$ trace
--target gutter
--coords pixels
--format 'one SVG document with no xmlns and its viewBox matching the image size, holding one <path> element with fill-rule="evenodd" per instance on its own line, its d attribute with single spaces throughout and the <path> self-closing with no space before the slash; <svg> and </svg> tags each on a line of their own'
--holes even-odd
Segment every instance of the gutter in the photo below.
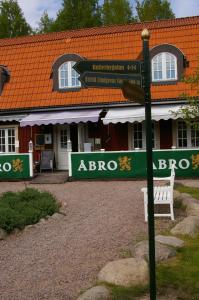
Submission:
<svg viewBox="0 0 199 300">
<path fill-rule="evenodd" d="M 130 101 L 126 101 L 126 102 L 109 103 L 93 104 L 78 106 L 72 106 L 46 107 L 34 108 L 24 109 L 4 110 L 0 110 L 0 116 L 2 115 L 21 114 L 28 113 L 49 112 L 56 112 L 65 110 L 69 111 L 89 109 L 100 109 L 105 110 L 109 108 L 131 107 L 135 107 L 140 106 L 138 103 L 130 102 Z M 167 99 L 163 100 L 152 100 L 152 106 L 160 105 L 177 104 L 186 104 L 188 100 L 182 99 L 183 100 L 171 99 Z"/>
</svg>

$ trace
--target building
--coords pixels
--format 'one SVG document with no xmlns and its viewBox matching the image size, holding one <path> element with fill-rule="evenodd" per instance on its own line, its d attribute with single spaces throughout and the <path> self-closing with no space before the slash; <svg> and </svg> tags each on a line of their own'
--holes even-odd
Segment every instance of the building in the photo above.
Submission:
<svg viewBox="0 0 199 300">
<path fill-rule="evenodd" d="M 192 96 L 197 97 L 197 89 L 181 81 L 182 76 L 193 74 L 198 65 L 199 40 L 199 17 L 184 18 L 123 25 L 75 30 L 70 31 L 0 40 L 0 151 L 4 153 L 23 153 L 28 152 L 29 141 L 33 141 L 34 151 L 34 161 L 39 160 L 41 151 L 45 149 L 52 149 L 55 154 L 56 169 L 68 169 L 68 158 L 67 153 L 72 147 L 72 151 L 97 150 L 102 148 L 107 151 L 114 150 L 120 150 L 141 149 L 145 148 L 145 140 L 144 109 L 143 105 L 134 103 L 124 98 L 121 89 L 99 88 L 85 88 L 78 79 L 78 74 L 73 68 L 75 63 L 83 59 L 96 60 L 142 60 L 142 51 L 141 30 L 147 27 L 151 34 L 150 43 L 152 93 L 153 144 L 155 149 L 169 149 L 173 146 L 179 148 L 194 148 L 199 147 L 199 132 L 171 113 L 178 110 L 181 105 L 186 105 L 186 99 L 182 99 L 181 94 L 185 92 Z"/>
</svg>

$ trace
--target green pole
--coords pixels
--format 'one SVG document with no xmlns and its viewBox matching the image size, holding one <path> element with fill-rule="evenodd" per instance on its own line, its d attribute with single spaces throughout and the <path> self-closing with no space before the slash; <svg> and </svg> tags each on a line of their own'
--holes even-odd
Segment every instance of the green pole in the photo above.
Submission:
<svg viewBox="0 0 199 300">
<path fill-rule="evenodd" d="M 146 140 L 146 144 L 147 166 L 147 178 L 148 200 L 148 227 L 149 249 L 149 263 L 150 285 L 150 300 L 156 300 L 156 284 L 155 263 L 155 241 L 154 218 L 154 207 L 153 184 L 153 165 L 152 142 L 152 133 L 151 110 L 151 106 L 150 79 L 151 75 L 150 72 L 150 68 L 149 45 L 149 41 L 150 35 L 147 29 L 144 29 L 141 34 L 143 42 L 143 60 L 144 64 L 143 69 L 145 100 L 145 108 Z"/>
</svg>

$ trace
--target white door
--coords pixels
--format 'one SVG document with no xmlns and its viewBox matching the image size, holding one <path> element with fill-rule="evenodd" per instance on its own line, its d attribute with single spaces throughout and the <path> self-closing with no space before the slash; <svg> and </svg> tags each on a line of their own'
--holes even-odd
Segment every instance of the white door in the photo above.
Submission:
<svg viewBox="0 0 199 300">
<path fill-rule="evenodd" d="M 67 145 L 67 141 L 70 140 L 70 129 L 69 125 L 59 125 L 58 130 L 58 140 L 57 138 L 58 144 L 58 166 L 57 166 L 59 170 L 67 170 L 68 168 L 68 156 Z"/>
</svg>

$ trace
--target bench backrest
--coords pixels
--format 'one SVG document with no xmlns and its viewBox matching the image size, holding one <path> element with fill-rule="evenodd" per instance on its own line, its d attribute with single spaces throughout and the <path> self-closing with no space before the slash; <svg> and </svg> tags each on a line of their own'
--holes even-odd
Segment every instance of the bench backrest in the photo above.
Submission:
<svg viewBox="0 0 199 300">
<path fill-rule="evenodd" d="M 175 173 L 175 165 L 172 165 L 170 179 L 170 185 L 173 189 L 174 185 Z"/>
</svg>

